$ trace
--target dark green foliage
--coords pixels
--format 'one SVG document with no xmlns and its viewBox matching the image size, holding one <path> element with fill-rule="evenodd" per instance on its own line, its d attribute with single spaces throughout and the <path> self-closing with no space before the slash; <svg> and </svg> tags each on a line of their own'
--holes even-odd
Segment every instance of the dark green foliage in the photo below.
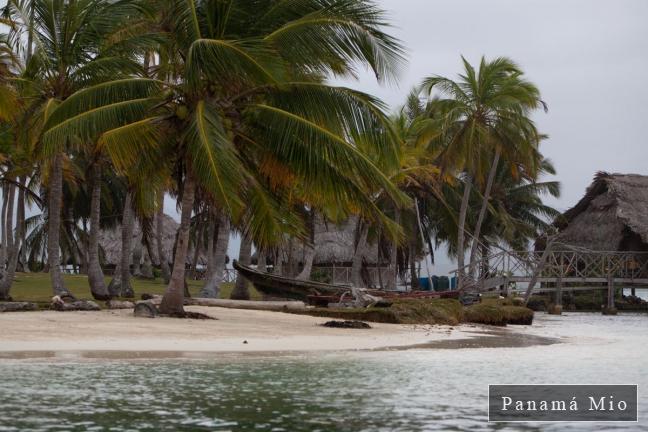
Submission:
<svg viewBox="0 0 648 432">
<path fill-rule="evenodd" d="M 457 300 L 451 299 L 413 300 L 409 299 L 395 300 L 390 308 L 372 308 L 360 309 L 356 308 L 340 309 L 317 308 L 307 311 L 306 314 L 315 316 L 336 318 L 348 320 L 356 320 L 397 324 L 436 324 L 455 325 L 462 321 L 463 309 L 461 305 Z"/>
</svg>

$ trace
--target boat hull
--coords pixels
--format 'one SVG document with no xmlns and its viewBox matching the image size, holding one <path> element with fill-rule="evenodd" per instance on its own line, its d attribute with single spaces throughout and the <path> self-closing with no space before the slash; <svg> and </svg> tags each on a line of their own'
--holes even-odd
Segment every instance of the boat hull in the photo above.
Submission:
<svg viewBox="0 0 648 432">
<path fill-rule="evenodd" d="M 241 264 L 234 260 L 233 265 L 238 272 L 252 283 L 259 292 L 269 296 L 281 298 L 288 298 L 296 300 L 307 301 L 309 296 L 340 296 L 351 289 L 349 287 L 309 281 L 303 281 L 261 272 Z"/>
</svg>

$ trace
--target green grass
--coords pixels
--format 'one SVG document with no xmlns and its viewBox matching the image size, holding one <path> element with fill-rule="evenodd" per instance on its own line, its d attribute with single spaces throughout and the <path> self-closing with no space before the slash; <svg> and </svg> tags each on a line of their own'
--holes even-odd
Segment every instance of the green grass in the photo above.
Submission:
<svg viewBox="0 0 648 432">
<path fill-rule="evenodd" d="M 51 287 L 49 275 L 45 273 L 17 273 L 10 294 L 15 301 L 26 301 L 42 303 L 49 303 L 53 295 Z M 66 286 L 75 297 L 82 299 L 92 299 L 87 278 L 85 275 L 69 275 L 65 274 L 64 279 Z M 143 293 L 154 294 L 163 294 L 166 286 L 161 279 L 151 280 L 132 278 L 131 283 L 135 292 L 135 298 L 138 300 Z M 204 282 L 202 281 L 188 280 L 189 290 L 192 296 L 197 296 Z M 233 287 L 233 283 L 225 283 L 221 285 L 221 298 L 229 298 Z M 263 296 L 250 285 L 250 293 L 253 300 L 259 300 Z M 110 282 L 111 277 L 106 277 L 106 285 Z"/>
</svg>

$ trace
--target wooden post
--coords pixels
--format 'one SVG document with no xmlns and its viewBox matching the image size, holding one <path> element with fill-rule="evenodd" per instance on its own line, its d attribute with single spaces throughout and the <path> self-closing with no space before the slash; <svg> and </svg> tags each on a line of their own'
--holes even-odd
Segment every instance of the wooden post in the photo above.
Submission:
<svg viewBox="0 0 648 432">
<path fill-rule="evenodd" d="M 603 309 L 602 313 L 605 315 L 617 315 L 617 310 L 615 307 L 615 303 L 614 298 L 615 294 L 614 279 L 610 273 L 608 276 L 608 286 L 607 305 Z"/>
<path fill-rule="evenodd" d="M 562 282 L 562 277 L 558 276 L 556 283 L 555 300 L 555 304 L 558 306 L 562 306 L 562 287 L 563 289 Z"/>
<path fill-rule="evenodd" d="M 562 315 L 562 278 L 560 275 L 556 280 L 556 288 L 554 294 L 554 302 L 548 307 L 547 313 L 553 315 Z"/>
</svg>

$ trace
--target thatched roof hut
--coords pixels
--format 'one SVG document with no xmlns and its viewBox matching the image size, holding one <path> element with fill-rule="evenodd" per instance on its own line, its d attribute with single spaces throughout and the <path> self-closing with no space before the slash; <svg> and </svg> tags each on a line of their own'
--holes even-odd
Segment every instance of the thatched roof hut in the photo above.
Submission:
<svg viewBox="0 0 648 432">
<path fill-rule="evenodd" d="M 354 216 L 343 223 L 338 225 L 330 223 L 321 223 L 316 225 L 314 238 L 315 250 L 314 265 L 319 266 L 326 266 L 334 264 L 343 264 L 350 265 L 355 254 L 356 232 L 357 219 Z M 364 258 L 368 264 L 375 264 L 378 262 L 378 248 L 376 244 L 369 244 L 365 250 Z"/>
<path fill-rule="evenodd" d="M 342 266 L 351 266 L 355 252 L 357 219 L 352 217 L 347 220 L 338 224 L 320 221 L 316 222 L 314 235 L 315 255 L 313 261 L 314 266 L 319 267 Z M 282 253 L 284 265 L 290 262 L 299 267 L 303 262 L 306 252 L 304 245 L 296 240 L 284 245 Z M 368 244 L 364 254 L 364 261 L 370 265 L 378 264 L 378 248 L 376 244 Z M 256 263 L 257 253 L 253 254 L 253 263 Z"/>
<path fill-rule="evenodd" d="M 100 247 L 103 253 L 104 261 L 104 265 L 111 266 L 116 266 L 120 259 L 121 255 L 121 224 L 114 228 L 101 231 L 99 237 Z M 163 249 L 168 260 L 171 260 L 173 255 L 173 248 L 175 241 L 177 230 L 179 225 L 174 219 L 167 215 L 164 215 L 162 241 Z M 133 249 L 140 247 L 142 240 L 142 230 L 140 224 L 136 221 L 134 225 L 132 241 Z M 191 247 L 187 257 L 187 264 L 189 264 L 194 255 Z M 202 252 L 199 258 L 199 262 L 206 263 L 206 258 Z M 157 253 L 155 248 L 153 254 Z"/>
<path fill-rule="evenodd" d="M 648 176 L 632 174 L 613 174 L 598 172 L 593 182 L 588 188 L 585 195 L 577 204 L 562 215 L 554 224 L 559 230 L 558 242 L 591 250 L 608 251 L 648 251 Z"/>
</svg>

